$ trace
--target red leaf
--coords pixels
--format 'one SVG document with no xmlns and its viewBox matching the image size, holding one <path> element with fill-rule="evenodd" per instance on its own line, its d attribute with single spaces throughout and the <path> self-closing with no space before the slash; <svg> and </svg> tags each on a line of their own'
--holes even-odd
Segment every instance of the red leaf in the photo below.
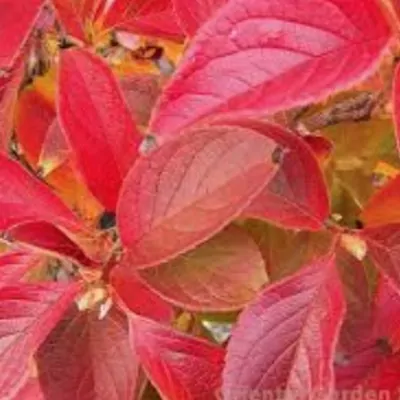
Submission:
<svg viewBox="0 0 400 400">
<path fill-rule="evenodd" d="M 398 289 L 400 286 L 400 260 L 399 256 L 400 246 L 400 224 L 392 224 L 379 227 L 375 227 L 367 228 L 361 231 L 360 235 L 367 243 L 368 247 L 368 251 L 380 271 L 392 281 Z"/>
<path fill-rule="evenodd" d="M 12 135 L 12 131 L 14 120 L 14 111 L 18 96 L 18 92 L 24 70 L 24 66 L 22 62 L 19 66 L 14 69 L 7 78 L 0 78 L 0 151 L 7 152 L 10 140 Z"/>
<path fill-rule="evenodd" d="M 189 3 L 184 0 L 173 0 L 174 8 L 177 15 L 179 19 L 179 22 L 183 28 L 186 34 L 190 36 L 194 36 L 197 31 L 207 20 L 211 18 L 216 11 L 223 5 L 227 3 L 227 0 L 198 0 Z"/>
<path fill-rule="evenodd" d="M 19 142 L 29 163 L 35 167 L 38 163 L 44 142 L 50 128 L 56 116 L 53 105 L 45 97 L 35 90 L 25 90 L 20 96 L 18 104 L 18 111 L 15 123 L 16 134 Z"/>
<path fill-rule="evenodd" d="M 46 400 L 41 389 L 40 385 L 38 380 L 33 378 L 28 381 L 25 385 L 18 393 L 15 397 L 16 400 Z"/>
<path fill-rule="evenodd" d="M 276 175 L 244 212 L 244 216 L 265 219 L 286 228 L 297 229 L 319 230 L 323 228 L 325 220 L 328 218 L 330 210 L 329 199 L 326 186 L 322 172 L 312 150 L 299 136 L 276 125 L 255 120 L 228 120 L 224 119 L 223 122 L 254 130 L 272 139 L 281 146 L 280 155 L 278 152 L 278 161 L 281 165 Z"/>
<path fill-rule="evenodd" d="M 1 39 L 0 48 L 0 69 L 4 68 L 7 69 L 13 65 L 28 37 L 34 25 L 35 21 L 38 16 L 44 0 L 15 1 L 16 0 L 0 0 L 0 10 L 2 10 L 0 14 L 0 35 Z"/>
<path fill-rule="evenodd" d="M 174 309 L 166 302 L 144 284 L 140 279 L 136 270 L 133 270 L 128 263 L 122 262 L 120 265 L 113 268 L 111 276 L 111 284 L 118 296 L 123 302 L 125 306 L 136 314 L 156 320 L 160 322 L 169 323 L 174 319 Z"/>
<path fill-rule="evenodd" d="M 19 390 L 29 377 L 29 360 L 35 351 L 58 321 L 70 304 L 77 293 L 79 286 L 74 284 L 66 285 L 56 284 L 30 285 L 20 284 L 0 287 L 0 398 L 11 398 Z"/>
<path fill-rule="evenodd" d="M 215 400 L 221 381 L 220 381 L 224 360 L 224 350 L 203 340 L 188 336 L 152 321 L 134 315 L 131 319 L 131 334 L 133 345 L 148 376 L 163 398 L 168 399 L 191 400 Z"/>
<path fill-rule="evenodd" d="M 58 16 L 58 19 L 68 34 L 73 36 L 85 42 L 86 37 L 85 32 L 85 22 L 80 10 L 76 1 L 70 0 L 52 0 Z M 82 4 L 82 0 L 78 3 Z"/>
<path fill-rule="evenodd" d="M 104 25 L 110 28 L 116 27 L 140 34 L 158 37 L 162 37 L 176 39 L 181 39 L 183 35 L 172 6 L 171 0 L 141 0 L 133 2 L 129 0 L 115 0 L 109 8 L 105 16 Z"/>
<path fill-rule="evenodd" d="M 59 225 L 71 229 L 79 229 L 82 224 L 77 218 L 50 190 L 46 185 L 32 176 L 18 164 L 4 156 L 0 155 L 0 230 L 4 230 L 18 224 L 36 221 L 45 221 L 55 225 Z"/>
<path fill-rule="evenodd" d="M 1 278 L 0 287 L 9 285 L 17 283 L 29 270 L 35 266 L 39 259 L 36 255 L 32 254 L 27 251 L 9 251 L 11 252 L 4 253 L 0 255 L 0 276 Z"/>
<path fill-rule="evenodd" d="M 219 234 L 190 252 L 165 264 L 139 271 L 139 275 L 149 286 L 153 290 L 166 300 L 182 308 L 194 311 L 204 312 L 211 311 L 229 311 L 243 308 L 258 292 L 268 279 L 265 270 L 263 258 L 256 244 L 245 231 L 234 226 L 230 226 Z"/>
<path fill-rule="evenodd" d="M 224 373 L 223 393 L 224 399 L 229 400 L 237 398 L 239 392 L 248 398 L 262 395 L 264 392 L 273 394 L 283 390 L 284 398 L 309 399 L 317 393 L 324 394 L 319 398 L 329 398 L 333 387 L 333 354 L 345 308 L 340 281 L 336 271 L 334 254 L 332 253 L 313 263 L 299 273 L 266 289 L 255 303 L 242 313 L 227 349 L 226 367 Z"/>
<path fill-rule="evenodd" d="M 130 172 L 123 185 L 117 212 L 117 220 L 122 242 L 130 251 L 130 259 L 132 266 L 146 267 L 166 261 L 192 248 L 211 237 L 235 218 L 270 180 L 275 171 L 271 157 L 275 145 L 272 141 L 246 128 L 219 126 L 199 128 L 187 131 L 185 135 L 163 146 L 145 158 L 140 158 Z"/>
<path fill-rule="evenodd" d="M 269 113 L 318 100 L 331 93 L 348 87 L 364 77 L 376 63 L 388 42 L 390 34 L 389 28 L 375 0 L 305 0 L 285 2 L 266 0 L 236 0 L 230 2 L 219 11 L 216 17 L 203 27 L 195 38 L 180 66 L 161 97 L 151 125 L 151 132 L 165 136 L 176 134 L 184 127 L 215 113 L 238 110 L 261 110 Z"/>
<path fill-rule="evenodd" d="M 108 66 L 99 58 L 84 50 L 75 49 L 62 52 L 59 79 L 59 92 L 58 107 L 61 124 L 74 151 L 78 165 L 90 188 L 93 193 L 109 211 L 114 210 L 122 181 L 136 157 L 138 145 L 141 138 L 135 126 L 116 80 Z"/>
<path fill-rule="evenodd" d="M 392 349 L 397 352 L 400 348 L 400 294 L 391 283 L 388 279 L 382 278 L 380 280 L 375 300 L 374 325 L 373 333 L 376 338 L 383 338 L 388 341 Z"/>
<path fill-rule="evenodd" d="M 398 152 L 400 153 L 400 67 L 398 64 L 395 71 L 395 74 L 393 88 L 393 98 L 394 112 L 395 134 L 396 141 L 397 147 Z M 397 7 L 398 5 L 400 11 L 400 2 L 398 2 Z"/>
<path fill-rule="evenodd" d="M 372 196 L 364 207 L 361 217 L 365 225 L 370 227 L 396 223 L 400 223 L 400 175 L 391 180 L 382 188 Z"/>
<path fill-rule="evenodd" d="M 138 371 L 138 362 L 130 347 L 127 320 L 124 314 L 114 307 L 103 320 L 99 320 L 97 312 L 79 312 L 75 307 L 71 307 L 65 318 L 61 320 L 42 345 L 38 351 L 37 356 L 39 379 L 46 399 L 68 400 L 79 399 L 135 400 L 136 383 Z"/>
<path fill-rule="evenodd" d="M 25 243 L 51 253 L 55 253 L 58 256 L 65 256 L 86 266 L 92 266 L 93 261 L 89 259 L 81 249 L 59 229 L 48 223 L 42 222 L 34 222 L 16 226 L 9 230 L 8 233 L 13 240 Z"/>
</svg>

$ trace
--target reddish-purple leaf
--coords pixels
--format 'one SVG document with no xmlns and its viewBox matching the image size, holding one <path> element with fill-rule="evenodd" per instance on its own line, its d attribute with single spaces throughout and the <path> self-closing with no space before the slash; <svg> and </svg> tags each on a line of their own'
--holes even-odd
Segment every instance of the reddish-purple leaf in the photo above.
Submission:
<svg viewBox="0 0 400 400">
<path fill-rule="evenodd" d="M 238 216 L 274 175 L 275 169 L 271 159 L 275 144 L 271 140 L 251 130 L 238 127 L 219 126 L 194 128 L 176 140 L 162 146 L 148 157 L 139 159 L 130 172 L 123 185 L 117 212 L 117 220 L 122 242 L 130 252 L 130 261 L 132 266 L 145 267 L 168 261 L 172 258 L 192 248 L 211 237 Z"/>
<path fill-rule="evenodd" d="M 74 305 L 51 333 L 39 349 L 37 355 L 37 364 L 40 383 L 46 399 L 68 400 L 77 399 L 118 400 L 129 400 L 136 399 L 135 395 L 138 370 L 138 362 L 130 347 L 127 318 L 122 312 L 115 308 L 110 311 L 104 319 L 100 320 L 96 311 L 88 312 L 79 312 Z"/>
<path fill-rule="evenodd" d="M 172 0 L 179 22 L 187 35 L 193 36 L 204 23 L 213 16 L 216 11 L 223 5 L 227 3 L 227 0 L 197 0 L 190 2 L 190 3 L 184 0 Z"/>
<path fill-rule="evenodd" d="M 347 306 L 347 311 L 341 331 L 338 346 L 339 350 L 344 354 L 354 353 L 356 350 L 364 348 L 370 341 L 373 334 L 371 327 L 372 327 L 374 318 L 374 310 L 370 284 L 368 280 L 367 269 L 365 265 L 354 257 L 348 252 L 339 248 L 337 251 L 337 263 L 342 280 Z"/>
<path fill-rule="evenodd" d="M 130 111 L 139 125 L 147 125 L 150 118 L 151 112 L 161 91 L 160 83 L 157 75 L 143 74 L 140 75 L 137 74 L 121 78 L 120 83 L 121 88 Z"/>
<path fill-rule="evenodd" d="M 8 231 L 10 238 L 16 241 L 22 242 L 34 247 L 41 249 L 46 252 L 53 253 L 59 257 L 64 256 L 76 261 L 83 265 L 90 266 L 94 263 L 88 258 L 79 246 L 75 243 L 59 229 L 49 223 L 43 222 L 34 222 L 15 226 Z"/>
<path fill-rule="evenodd" d="M 146 286 L 140 279 L 136 269 L 131 269 L 129 263 L 124 262 L 112 269 L 110 282 L 116 293 L 123 303 L 128 309 L 136 314 L 165 323 L 170 323 L 174 317 L 174 308 Z"/>
<path fill-rule="evenodd" d="M 217 398 L 217 392 L 220 386 L 225 354 L 224 350 L 203 340 L 188 336 L 152 321 L 136 316 L 131 316 L 131 336 L 133 345 L 148 376 L 163 398 L 168 399 L 191 400 L 213 400 Z"/>
<path fill-rule="evenodd" d="M 363 78 L 376 63 L 389 40 L 390 30 L 375 0 L 306 0 L 292 1 L 266 0 L 232 0 L 218 12 L 216 16 L 199 31 L 180 66 L 161 97 L 151 124 L 151 132 L 164 136 L 178 134 L 184 127 L 212 114 L 237 110 L 261 110 L 269 113 L 318 100 L 330 93 L 343 89 Z"/>
<path fill-rule="evenodd" d="M 0 230 L 4 230 L 18 224 L 37 221 L 45 221 L 55 225 L 59 225 L 71 229 L 78 229 L 83 225 L 69 208 L 53 194 L 47 186 L 38 179 L 30 175 L 22 166 L 0 154 Z"/>
<path fill-rule="evenodd" d="M 0 0 L 0 35 L 1 39 L 0 48 L 0 69 L 11 67 L 14 63 L 27 39 L 34 25 L 35 21 L 38 16 L 44 0 L 31 0 L 27 1 L 5 0 Z"/>
<path fill-rule="evenodd" d="M 400 224 L 392 224 L 390 225 L 386 225 L 379 227 L 373 227 L 364 229 L 359 235 L 366 241 L 368 246 L 368 251 L 380 271 L 394 283 L 397 288 L 400 288 Z"/>
<path fill-rule="evenodd" d="M 44 397 L 39 381 L 35 378 L 30 378 L 26 383 L 14 398 L 16 399 L 14 400 L 46 400 Z"/>
<path fill-rule="evenodd" d="M 276 152 L 276 162 L 280 164 L 280 168 L 275 176 L 244 212 L 244 216 L 265 219 L 286 228 L 297 229 L 319 230 L 323 228 L 324 221 L 328 218 L 330 210 L 329 197 L 323 175 L 318 162 L 313 152 L 303 139 L 294 133 L 272 124 L 256 120 L 247 119 L 237 120 L 231 120 L 223 119 L 223 123 L 228 123 L 257 131 L 273 140 L 280 146 L 280 150 Z"/>
<path fill-rule="evenodd" d="M 17 250 L 7 252 L 0 255 L 0 287 L 5 286 L 19 282 L 22 277 L 32 268 L 38 264 L 40 258 L 36 255 L 27 251 L 21 251 Z"/>
<path fill-rule="evenodd" d="M 115 209 L 117 198 L 121 184 L 129 169 L 136 159 L 138 146 L 141 139 L 123 97 L 117 82 L 110 69 L 101 59 L 85 50 L 75 49 L 62 52 L 59 79 L 59 89 L 58 108 L 60 121 L 77 159 L 77 163 L 90 189 L 106 208 L 111 211 Z"/>
<path fill-rule="evenodd" d="M 9 399 L 20 390 L 29 377 L 30 358 L 56 324 L 73 300 L 79 289 L 79 285 L 49 284 L 37 285 L 20 284 L 0 287 L 0 398 Z"/>
<path fill-rule="evenodd" d="M 248 302 L 252 300 L 261 288 L 268 280 L 265 270 L 265 265 L 261 254 L 256 244 L 244 230 L 234 226 L 230 226 L 223 231 L 197 248 L 165 264 L 139 271 L 139 275 L 149 286 L 153 290 L 166 300 L 182 308 L 200 312 L 215 311 L 229 311 L 243 308 Z"/>
<path fill-rule="evenodd" d="M 104 25 L 109 28 L 120 28 L 140 34 L 158 37 L 162 37 L 176 39 L 181 39 L 183 34 L 173 9 L 171 0 L 140 0 L 133 2 L 130 0 L 115 0 L 108 9 L 105 15 L 104 21 Z"/>
<path fill-rule="evenodd" d="M 226 367 L 224 372 L 223 395 L 225 400 L 236 399 L 239 392 L 247 398 L 260 396 L 264 393 L 271 393 L 271 398 L 284 398 L 309 399 L 317 393 L 324 394 L 320 398 L 329 398 L 333 388 L 333 355 L 345 309 L 341 285 L 336 269 L 333 251 L 316 261 L 299 273 L 266 289 L 257 301 L 242 313 L 228 346 L 227 351 Z M 284 397 L 278 397 L 279 389 Z"/>
</svg>

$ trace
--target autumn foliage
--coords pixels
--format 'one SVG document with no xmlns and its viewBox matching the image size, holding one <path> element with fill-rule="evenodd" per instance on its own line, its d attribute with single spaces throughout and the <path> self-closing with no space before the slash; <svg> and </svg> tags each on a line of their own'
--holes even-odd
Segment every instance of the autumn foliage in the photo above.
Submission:
<svg viewBox="0 0 400 400">
<path fill-rule="evenodd" d="M 400 388 L 400 71 L 400 1 L 391 0 L 0 0 L 0 400 L 259 400 L 398 399 Z"/>
</svg>

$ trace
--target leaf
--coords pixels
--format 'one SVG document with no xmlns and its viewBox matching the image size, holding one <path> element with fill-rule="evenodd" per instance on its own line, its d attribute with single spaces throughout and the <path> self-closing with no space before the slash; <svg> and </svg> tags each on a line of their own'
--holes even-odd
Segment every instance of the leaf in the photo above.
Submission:
<svg viewBox="0 0 400 400">
<path fill-rule="evenodd" d="M 346 315 L 342 326 L 338 345 L 338 349 L 345 354 L 351 354 L 366 347 L 370 341 L 373 334 L 371 328 L 374 323 L 374 305 L 372 297 L 372 293 L 373 289 L 368 275 L 369 270 L 366 262 L 359 261 L 345 250 L 338 248 L 337 253 L 337 263 L 343 286 L 347 307 Z"/>
<path fill-rule="evenodd" d="M 373 333 L 375 337 L 386 339 L 395 353 L 400 349 L 400 294 L 393 284 L 389 280 L 382 277 L 379 282 L 377 292 L 375 298 L 374 323 L 374 328 Z"/>
<path fill-rule="evenodd" d="M 396 223 L 400 223 L 400 175 L 399 175 L 391 180 L 372 197 L 370 199 L 365 206 L 361 214 L 361 218 L 366 226 L 371 227 Z"/>
<path fill-rule="evenodd" d="M 104 17 L 104 25 L 111 29 L 116 27 L 140 34 L 149 36 L 176 39 L 181 39 L 183 35 L 173 9 L 171 0 L 138 0 L 133 3 L 129 0 L 115 0 L 109 8 Z"/>
<path fill-rule="evenodd" d="M 149 287 L 166 300 L 179 307 L 189 310 L 201 312 L 220 311 L 230 311 L 243 308 L 257 293 L 268 280 L 261 254 L 251 237 L 243 230 L 234 226 L 229 226 L 223 231 L 195 249 L 163 265 L 139 271 L 139 275 Z"/>
<path fill-rule="evenodd" d="M 275 171 L 271 158 L 274 147 L 274 142 L 251 130 L 238 127 L 219 126 L 194 128 L 176 140 L 162 146 L 147 157 L 138 159 L 125 181 L 122 189 L 117 211 L 117 222 L 122 242 L 128 248 L 132 267 L 146 267 L 165 262 L 205 241 L 222 229 L 237 216 L 270 180 Z"/>
<path fill-rule="evenodd" d="M 198 30 L 206 21 L 212 17 L 219 8 L 227 3 L 227 0 L 197 0 L 189 4 L 184 0 L 173 0 L 174 9 L 177 15 L 180 24 L 185 32 L 189 36 L 194 36 Z"/>
<path fill-rule="evenodd" d="M 85 3 L 92 3 L 92 1 L 88 2 L 85 0 L 81 1 L 67 0 L 51 0 L 55 8 L 58 15 L 59 20 L 65 29 L 67 33 L 83 41 L 86 41 L 85 24 L 85 18 L 88 15 L 85 15 L 83 7 Z"/>
<path fill-rule="evenodd" d="M 0 151 L 7 152 L 12 133 L 14 118 L 14 112 L 18 97 L 18 92 L 24 70 L 24 66 L 21 62 L 20 65 L 16 66 L 8 78 L 0 78 Z"/>
<path fill-rule="evenodd" d="M 164 323 L 170 323 L 174 317 L 174 308 L 151 290 L 140 279 L 136 270 L 131 269 L 129 263 L 125 263 L 124 259 L 120 264 L 112 269 L 110 282 L 117 295 L 122 301 L 125 307 L 136 314 Z"/>
<path fill-rule="evenodd" d="M 392 281 L 397 288 L 400 288 L 400 261 L 398 256 L 400 249 L 400 224 L 391 224 L 383 226 L 367 228 L 360 232 L 360 236 L 367 242 L 368 247 L 368 251 L 373 260 L 381 273 Z"/>
<path fill-rule="evenodd" d="M 99 320 L 97 312 L 79 312 L 74 305 L 50 334 L 39 350 L 36 357 L 40 382 L 46 399 L 70 400 L 75 399 L 116 400 L 131 400 L 135 398 L 136 384 L 138 372 L 138 362 L 135 355 L 130 348 L 126 316 L 116 308 L 112 309 L 103 320 Z"/>
<path fill-rule="evenodd" d="M 80 286 L 73 284 L 66 285 L 60 284 L 47 284 L 37 285 L 18 284 L 0 287 L 0 372 L 0 398 L 11 398 L 23 385 L 29 377 L 29 360 L 35 351 L 58 321 L 73 300 Z"/>
<path fill-rule="evenodd" d="M 22 277 L 39 262 L 39 258 L 36 255 L 25 250 L 15 250 L 0 254 L 0 275 L 1 279 L 0 286 L 0 291 L 2 286 L 5 286 L 19 282 Z"/>
<path fill-rule="evenodd" d="M 239 393 L 248 397 L 270 393 L 274 399 L 279 392 L 285 398 L 307 399 L 312 398 L 329 398 L 332 393 L 334 381 L 333 370 L 333 354 L 345 310 L 345 306 L 340 283 L 335 267 L 334 253 L 332 252 L 311 264 L 292 277 L 267 287 L 260 297 L 242 313 L 228 345 L 226 363 L 223 378 L 223 398 L 227 400 L 236 399 Z"/>
<path fill-rule="evenodd" d="M 163 137 L 178 134 L 184 127 L 213 114 L 230 111 L 243 110 L 253 111 L 258 110 L 269 113 L 317 101 L 329 94 L 346 88 L 363 78 L 374 67 L 387 44 L 390 36 L 390 30 L 375 0 L 356 1 L 332 0 L 302 0 L 295 2 L 279 2 L 268 0 L 233 0 L 221 9 L 215 17 L 199 31 L 180 66 L 161 97 L 151 123 L 150 131 Z"/>
<path fill-rule="evenodd" d="M 395 72 L 393 87 L 393 108 L 394 113 L 393 115 L 395 127 L 395 137 L 396 141 L 397 149 L 400 155 L 400 67 L 397 65 Z M 397 6 L 400 12 L 400 3 L 398 3 Z"/>
<path fill-rule="evenodd" d="M 15 120 L 15 126 L 18 142 L 21 146 L 27 161 L 32 165 L 36 167 L 38 163 L 44 142 L 53 123 L 56 117 L 54 106 L 40 93 L 35 90 L 29 89 L 22 92 L 19 97 L 17 113 Z"/>
<path fill-rule="evenodd" d="M 0 0 L 0 8 L 2 11 L 0 14 L 0 37 L 2 38 L 0 46 L 0 69 L 6 69 L 12 66 L 20 53 L 23 46 L 26 42 L 38 16 L 44 1 L 42 0 L 16 1 L 12 0 Z"/>
<path fill-rule="evenodd" d="M 60 230 L 51 224 L 44 222 L 34 222 L 15 226 L 7 232 L 11 239 L 14 241 L 22 242 L 46 252 L 53 254 L 57 257 L 66 257 L 78 262 L 82 265 L 89 266 L 93 266 L 94 262 L 82 251 L 82 249 Z"/>
<path fill-rule="evenodd" d="M 45 400 L 44 396 L 39 383 L 37 379 L 31 378 L 25 385 L 17 394 L 14 399 L 23 400 Z"/>
<path fill-rule="evenodd" d="M 76 157 L 77 163 L 91 191 L 110 212 L 114 210 L 122 181 L 136 158 L 140 137 L 128 110 L 117 82 L 110 69 L 97 57 L 85 50 L 77 49 L 62 52 L 59 79 L 59 88 L 58 109 L 61 125 L 64 130 Z"/>
<path fill-rule="evenodd" d="M 263 257 L 266 267 L 267 275 L 272 283 L 297 271 L 305 264 L 309 263 L 325 254 L 332 245 L 333 235 L 327 231 L 316 232 L 304 231 L 291 231 L 282 229 L 268 224 L 264 221 L 260 220 L 248 220 L 243 224 L 243 228 L 249 233 L 259 248 Z"/>
<path fill-rule="evenodd" d="M 257 131 L 275 141 L 281 147 L 278 153 L 280 168 L 275 176 L 244 212 L 242 216 L 265 219 L 285 228 L 298 229 L 321 230 L 324 226 L 324 222 L 328 218 L 330 209 L 327 189 L 322 172 L 312 150 L 299 136 L 276 125 L 254 120 L 233 120 L 229 123 Z"/>
<path fill-rule="evenodd" d="M 72 212 L 66 207 L 64 203 L 55 196 L 46 185 L 32 176 L 18 164 L 2 155 L 0 155 L 0 230 L 5 230 L 15 225 L 28 222 L 39 221 L 44 221 L 74 230 L 81 228 L 82 224 Z"/>
<path fill-rule="evenodd" d="M 203 340 L 188 336 L 152 321 L 133 315 L 130 320 L 131 326 L 131 339 L 134 347 L 151 382 L 157 389 L 163 398 L 167 399 L 192 400 L 212 400 L 217 398 L 217 391 L 221 383 L 221 376 L 224 360 L 224 350 Z"/>
<path fill-rule="evenodd" d="M 156 75 L 146 74 L 136 74 L 124 77 L 120 79 L 120 85 L 131 114 L 133 115 L 138 124 L 146 126 L 150 118 L 150 114 L 161 91 L 160 84 Z"/>
</svg>

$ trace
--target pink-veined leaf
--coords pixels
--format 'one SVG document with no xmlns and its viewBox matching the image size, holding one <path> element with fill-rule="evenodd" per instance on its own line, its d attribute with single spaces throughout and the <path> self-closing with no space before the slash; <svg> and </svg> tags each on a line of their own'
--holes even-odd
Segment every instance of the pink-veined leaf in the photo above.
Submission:
<svg viewBox="0 0 400 400">
<path fill-rule="evenodd" d="M 319 230 L 323 228 L 324 222 L 329 216 L 330 208 L 328 192 L 320 166 L 313 152 L 303 139 L 292 132 L 270 123 L 249 119 L 231 119 L 223 119 L 223 123 L 228 123 L 257 131 L 275 141 L 281 148 L 277 156 L 280 167 L 275 176 L 242 214 L 247 217 L 261 218 L 286 228 L 297 229 Z"/>
<path fill-rule="evenodd" d="M 189 336 L 157 323 L 138 316 L 132 316 L 130 320 L 131 326 L 131 337 L 133 345 L 149 378 L 164 399 L 193 400 L 216 400 L 218 390 L 220 386 L 225 353 L 223 349 L 201 339 Z"/>
<path fill-rule="evenodd" d="M 141 137 L 130 114 L 117 82 L 110 69 L 101 59 L 85 50 L 77 49 L 62 52 L 59 79 L 59 89 L 58 108 L 60 121 L 76 157 L 77 163 L 90 189 L 93 193 L 110 212 L 114 210 L 122 181 L 136 158 L 138 147 Z"/>
<path fill-rule="evenodd" d="M 199 31 L 180 66 L 161 97 L 151 123 L 150 131 L 161 136 L 177 135 L 184 127 L 215 113 L 239 110 L 261 110 L 269 113 L 318 100 L 330 93 L 344 89 L 364 77 L 376 63 L 387 44 L 390 36 L 389 27 L 375 0 L 305 0 L 284 2 L 276 0 L 232 0 L 219 11 L 216 16 Z"/>
<path fill-rule="evenodd" d="M 229 226 L 225 230 L 193 250 L 165 264 L 139 271 L 140 276 L 148 286 L 163 298 L 179 307 L 190 310 L 202 312 L 213 311 L 229 311 L 241 309 L 253 299 L 261 288 L 268 281 L 262 256 L 256 244 L 244 230 L 234 226 Z"/>
<path fill-rule="evenodd" d="M 105 27 L 112 28 L 118 28 L 145 35 L 175 39 L 181 39 L 183 34 L 173 9 L 171 0 L 141 0 L 133 2 L 129 0 L 115 0 L 106 11 L 103 23 Z"/>
<path fill-rule="evenodd" d="M 38 179 L 28 173 L 22 166 L 0 154 L 0 230 L 4 230 L 18 224 L 37 221 L 45 221 L 55 225 L 59 225 L 73 230 L 81 228 L 82 224 L 68 207 L 51 192 L 50 188 L 48 187 Z"/>
<path fill-rule="evenodd" d="M 117 222 L 122 241 L 129 251 L 131 266 L 144 267 L 168 261 L 172 258 L 192 248 L 211 237 L 238 216 L 274 175 L 275 167 L 272 161 L 272 155 L 275 145 L 271 140 L 251 130 L 238 127 L 219 126 L 194 128 L 176 140 L 166 144 L 146 157 L 140 158 L 131 170 L 123 185 L 117 211 Z"/>
<path fill-rule="evenodd" d="M 0 287 L 5 286 L 19 282 L 22 277 L 31 269 L 35 267 L 39 261 L 39 257 L 36 255 L 25 250 L 13 250 L 8 252 L 7 252 L 0 255 Z"/>
<path fill-rule="evenodd" d="M 218 9 L 223 5 L 227 3 L 227 0 L 197 0 L 190 2 L 190 3 L 184 0 L 172 0 L 179 22 L 186 34 L 193 37 L 197 31 L 207 20 L 211 18 Z"/>
<path fill-rule="evenodd" d="M 134 400 L 138 373 L 138 362 L 130 347 L 127 318 L 116 306 L 111 309 L 104 319 L 100 320 L 97 310 L 80 312 L 73 305 L 65 316 L 54 329 L 39 349 L 37 355 L 37 364 L 39 379 L 46 399 L 70 400 L 75 399 L 120 400 Z"/>
<path fill-rule="evenodd" d="M 136 269 L 130 268 L 130 264 L 123 260 L 119 265 L 113 268 L 111 275 L 110 282 L 118 297 L 128 309 L 138 315 L 153 319 L 160 322 L 169 324 L 174 319 L 174 308 L 151 290 L 141 281 Z"/>
<path fill-rule="evenodd" d="M 360 234 L 361 238 L 367 241 L 368 251 L 376 265 L 382 274 L 390 279 L 396 287 L 400 289 L 400 260 L 399 256 L 400 252 L 400 224 L 391 224 L 377 227 L 365 228 Z"/>
<path fill-rule="evenodd" d="M 10 229 L 7 233 L 12 240 L 24 243 L 35 248 L 37 248 L 55 255 L 59 257 L 66 257 L 79 262 L 80 264 L 91 267 L 94 262 L 88 258 L 79 246 L 55 226 L 45 222 L 33 222 L 15 226 Z"/>
<path fill-rule="evenodd" d="M 30 376 L 29 363 L 35 351 L 45 339 L 48 334 L 56 324 L 73 300 L 79 288 L 78 284 L 55 284 L 32 285 L 23 284 L 4 286 L 0 288 L 0 398 L 9 399 L 20 389 Z"/>
<path fill-rule="evenodd" d="M 234 400 L 241 392 L 246 398 L 261 396 L 265 390 L 276 394 L 280 389 L 285 398 L 309 399 L 317 393 L 322 393 L 328 399 L 332 391 L 334 382 L 333 369 L 333 356 L 345 310 L 345 306 L 340 281 L 336 270 L 334 253 L 330 252 L 303 269 L 297 274 L 266 288 L 259 298 L 242 313 L 227 348 L 226 366 L 224 371 L 223 394 L 225 400 Z"/>
<path fill-rule="evenodd" d="M 14 1 L 16 0 L 0 0 L 0 35 L 1 39 L 0 50 L 0 69 L 4 68 L 7 69 L 13 65 L 23 46 L 27 40 L 42 6 L 45 0 Z"/>
<path fill-rule="evenodd" d="M 12 131 L 14 120 L 14 112 L 18 97 L 18 92 L 24 70 L 24 66 L 22 62 L 21 65 L 17 66 L 10 74 L 8 77 L 0 78 L 0 151 L 7 152 L 10 140 L 12 136 Z"/>
</svg>

